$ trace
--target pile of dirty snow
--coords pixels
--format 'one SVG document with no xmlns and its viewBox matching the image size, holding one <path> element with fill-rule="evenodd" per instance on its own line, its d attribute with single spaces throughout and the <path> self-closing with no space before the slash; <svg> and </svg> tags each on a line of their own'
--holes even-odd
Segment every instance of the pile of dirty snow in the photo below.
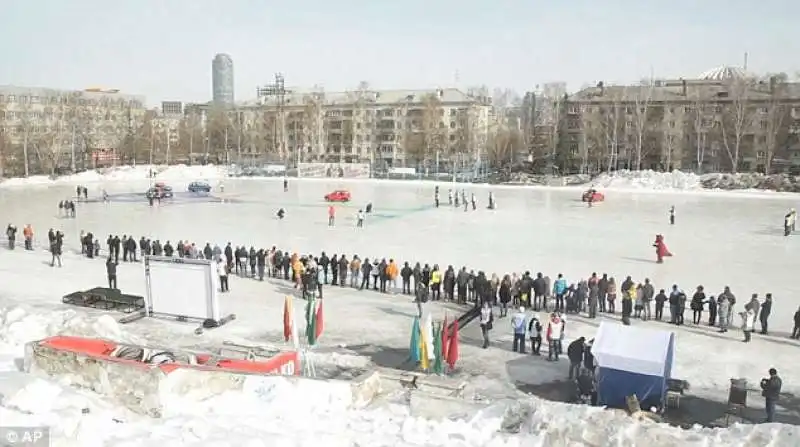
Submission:
<svg viewBox="0 0 800 447">
<path fill-rule="evenodd" d="M 686 191 L 702 189 L 701 177 L 691 173 L 685 173 L 680 171 L 664 172 L 658 172 L 650 170 L 644 171 L 631 171 L 624 170 L 611 173 L 603 173 L 590 182 L 595 188 L 626 190 L 673 190 Z"/>
<path fill-rule="evenodd" d="M 1 187 L 16 187 L 61 184 L 76 184 L 81 185 L 102 182 L 117 182 L 149 180 L 151 173 L 156 173 L 156 180 L 171 181 L 192 181 L 200 179 L 217 179 L 227 176 L 227 170 L 223 167 L 212 165 L 198 166 L 176 165 L 139 165 L 135 166 L 122 166 L 85 171 L 80 173 L 52 178 L 45 176 L 33 176 L 25 178 L 17 178 L 3 179 L 0 183 Z"/>
</svg>

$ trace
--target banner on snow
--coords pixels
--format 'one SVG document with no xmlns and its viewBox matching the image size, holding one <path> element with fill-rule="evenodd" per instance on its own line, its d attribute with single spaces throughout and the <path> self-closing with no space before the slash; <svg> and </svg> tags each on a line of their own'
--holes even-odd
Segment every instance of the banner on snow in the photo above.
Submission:
<svg viewBox="0 0 800 447">
<path fill-rule="evenodd" d="M 312 178 L 344 178 L 363 179 L 370 178 L 370 165 L 367 163 L 298 163 L 298 176 Z"/>
</svg>

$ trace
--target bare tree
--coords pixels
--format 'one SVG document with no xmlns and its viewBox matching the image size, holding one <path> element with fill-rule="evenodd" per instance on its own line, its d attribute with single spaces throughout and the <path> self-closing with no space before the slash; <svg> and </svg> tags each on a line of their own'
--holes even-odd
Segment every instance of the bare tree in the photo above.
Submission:
<svg viewBox="0 0 800 447">
<path fill-rule="evenodd" d="M 36 140 L 40 131 L 39 122 L 39 112 L 32 111 L 31 103 L 27 102 L 22 105 L 20 110 L 16 111 L 16 115 L 18 119 L 17 134 L 21 136 L 22 142 L 22 149 L 24 176 L 28 177 L 30 173 L 29 162 L 29 150 Z"/>
<path fill-rule="evenodd" d="M 601 121 L 600 122 L 602 130 L 604 153 L 606 154 L 607 172 L 610 172 L 616 168 L 618 162 L 620 141 L 623 131 L 622 127 L 624 120 L 624 107 L 622 102 L 625 96 L 625 89 L 615 88 L 611 89 L 607 88 L 600 106 Z"/>
<path fill-rule="evenodd" d="M 352 117 L 349 121 L 349 131 L 350 139 L 349 143 L 355 151 L 359 159 L 363 159 L 367 158 L 374 163 L 374 151 L 372 145 L 372 141 L 375 118 L 375 110 L 371 105 L 375 100 L 374 96 L 370 91 L 369 84 L 365 81 L 361 81 L 358 86 L 357 89 L 348 93 L 348 100 L 353 104 Z"/>
<path fill-rule="evenodd" d="M 501 168 L 513 162 L 514 155 L 524 144 L 521 132 L 506 125 L 498 124 L 492 130 L 489 135 L 488 141 L 487 152 L 490 167 L 496 169 Z"/>
<path fill-rule="evenodd" d="M 791 108 L 786 102 L 786 87 L 784 79 L 774 75 L 769 82 L 770 90 L 762 126 L 766 132 L 765 145 L 766 158 L 765 169 L 766 174 L 772 173 L 772 165 L 780 149 L 785 146 L 790 134 Z"/>
<path fill-rule="evenodd" d="M 650 112 L 650 104 L 654 90 L 654 84 L 653 80 L 645 80 L 638 86 L 634 87 L 633 98 L 634 113 L 635 143 L 635 170 L 641 170 L 644 145 L 647 135 L 652 128 L 648 116 Z"/>
<path fill-rule="evenodd" d="M 36 133 L 37 137 L 33 143 L 34 152 L 42 170 L 54 176 L 67 149 L 72 143 L 70 120 L 73 113 L 71 99 L 71 94 L 58 98 L 46 106 L 43 111 L 43 125 L 42 132 Z"/>
<path fill-rule="evenodd" d="M 191 111 L 181 119 L 179 139 L 180 144 L 188 158 L 188 164 L 191 165 L 195 162 L 195 151 L 197 147 L 202 148 L 203 138 L 202 119 L 200 115 L 193 111 Z"/>
<path fill-rule="evenodd" d="M 432 157 L 437 157 L 447 149 L 447 132 L 443 120 L 444 112 L 438 92 L 425 95 L 422 99 L 421 129 L 422 147 L 424 151 L 422 155 L 422 161 L 426 164 L 432 160 Z"/>
<path fill-rule="evenodd" d="M 580 133 L 579 152 L 581 160 L 580 173 L 592 173 L 600 170 L 601 168 L 603 153 L 603 148 L 605 141 L 603 123 L 600 119 L 597 106 L 592 104 L 581 104 L 579 111 L 580 112 L 579 119 Z"/>
<path fill-rule="evenodd" d="M 720 127 L 722 142 L 731 163 L 731 171 L 734 173 L 738 171 L 741 155 L 742 143 L 745 135 L 752 125 L 751 94 L 752 81 L 745 78 L 728 80 L 726 87 L 727 100 L 722 101 L 722 107 L 720 111 Z"/>
<path fill-rule="evenodd" d="M 301 163 L 303 152 L 317 156 L 324 157 L 327 153 L 327 144 L 325 120 L 325 95 L 321 88 L 315 87 L 314 91 L 304 96 L 303 101 L 303 137 L 302 144 L 295 148 L 295 156 L 297 161 Z"/>
</svg>

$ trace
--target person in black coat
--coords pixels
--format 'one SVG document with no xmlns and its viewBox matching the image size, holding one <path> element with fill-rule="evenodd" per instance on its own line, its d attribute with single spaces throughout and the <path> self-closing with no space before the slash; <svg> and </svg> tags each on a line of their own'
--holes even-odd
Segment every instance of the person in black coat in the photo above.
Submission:
<svg viewBox="0 0 800 447">
<path fill-rule="evenodd" d="M 577 378 L 580 370 L 584 355 L 585 345 L 585 337 L 580 337 L 568 345 L 567 354 L 570 362 L 569 371 L 569 379 Z"/>
<path fill-rule="evenodd" d="M 114 262 L 113 257 L 109 256 L 106 262 L 106 266 L 108 282 L 109 289 L 118 289 L 117 282 L 117 263 Z"/>
<path fill-rule="evenodd" d="M 800 339 L 800 308 L 798 308 L 794 315 L 793 322 L 794 320 L 794 325 L 792 333 L 791 338 L 796 339 Z"/>
<path fill-rule="evenodd" d="M 772 302 L 772 296 L 770 292 L 765 295 L 765 300 L 762 304 L 759 316 L 761 327 L 761 335 L 768 335 L 768 319 L 771 313 Z"/>
</svg>

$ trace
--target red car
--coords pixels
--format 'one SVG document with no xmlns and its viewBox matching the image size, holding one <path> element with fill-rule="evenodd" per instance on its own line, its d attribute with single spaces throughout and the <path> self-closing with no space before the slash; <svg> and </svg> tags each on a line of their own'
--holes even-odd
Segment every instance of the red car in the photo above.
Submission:
<svg viewBox="0 0 800 447">
<path fill-rule="evenodd" d="M 351 199 L 351 195 L 349 191 L 343 190 L 336 190 L 332 192 L 325 195 L 324 198 L 327 202 L 349 202 Z"/>
<path fill-rule="evenodd" d="M 582 202 L 589 202 L 590 200 L 593 202 L 602 202 L 605 198 L 604 194 L 597 191 L 593 189 L 591 189 L 584 192 L 582 196 Z"/>
</svg>

